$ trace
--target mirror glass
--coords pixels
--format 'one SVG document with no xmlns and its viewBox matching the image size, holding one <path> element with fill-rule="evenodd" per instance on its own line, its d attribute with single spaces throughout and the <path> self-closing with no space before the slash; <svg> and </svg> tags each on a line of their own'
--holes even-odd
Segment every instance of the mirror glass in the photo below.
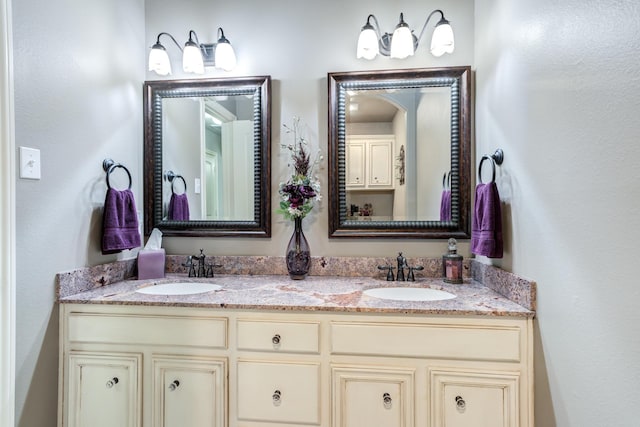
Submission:
<svg viewBox="0 0 640 427">
<path fill-rule="evenodd" d="M 247 78 L 145 82 L 145 233 L 149 234 L 155 226 L 166 235 L 212 236 L 217 235 L 270 236 L 270 177 L 269 152 L 270 142 L 269 112 L 270 77 L 251 77 Z"/>
<path fill-rule="evenodd" d="M 329 74 L 329 118 L 330 202 L 329 223 L 330 237 L 368 237 L 465 238 L 469 236 L 470 160 L 469 88 L 470 67 L 453 67 L 440 69 L 396 70 Z"/>
</svg>

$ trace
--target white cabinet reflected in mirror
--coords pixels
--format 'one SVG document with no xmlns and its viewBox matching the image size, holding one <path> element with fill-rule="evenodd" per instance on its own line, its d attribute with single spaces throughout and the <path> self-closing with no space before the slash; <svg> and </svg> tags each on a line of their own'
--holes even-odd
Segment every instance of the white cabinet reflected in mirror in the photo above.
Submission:
<svg viewBox="0 0 640 427">
<path fill-rule="evenodd" d="M 217 235 L 230 236 L 234 235 L 270 237 L 270 176 L 269 153 L 270 142 L 269 77 L 249 77 L 244 78 L 146 82 L 145 87 L 145 230 L 147 234 L 156 226 L 166 235 L 210 236 Z"/>
</svg>

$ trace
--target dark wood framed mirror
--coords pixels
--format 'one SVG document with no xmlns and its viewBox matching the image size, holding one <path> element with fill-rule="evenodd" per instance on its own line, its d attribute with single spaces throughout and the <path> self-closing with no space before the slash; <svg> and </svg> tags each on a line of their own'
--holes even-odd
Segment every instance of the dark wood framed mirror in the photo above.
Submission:
<svg viewBox="0 0 640 427">
<path fill-rule="evenodd" d="M 150 235 L 152 228 L 158 228 L 167 236 L 226 236 L 271 237 L 270 181 L 270 118 L 270 76 L 235 78 L 147 81 L 144 85 L 144 176 L 145 235 Z"/>
<path fill-rule="evenodd" d="M 471 68 L 462 67 L 328 73 L 328 100 L 329 238 L 466 238 L 470 237 L 471 155 Z"/>
</svg>

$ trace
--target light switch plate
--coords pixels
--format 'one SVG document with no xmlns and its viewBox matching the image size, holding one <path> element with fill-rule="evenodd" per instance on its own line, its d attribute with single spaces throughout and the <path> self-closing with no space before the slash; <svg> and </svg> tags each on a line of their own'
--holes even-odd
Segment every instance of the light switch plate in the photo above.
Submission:
<svg viewBox="0 0 640 427">
<path fill-rule="evenodd" d="M 20 178 L 37 180 L 41 179 L 41 171 L 40 150 L 26 147 L 20 147 Z"/>
</svg>

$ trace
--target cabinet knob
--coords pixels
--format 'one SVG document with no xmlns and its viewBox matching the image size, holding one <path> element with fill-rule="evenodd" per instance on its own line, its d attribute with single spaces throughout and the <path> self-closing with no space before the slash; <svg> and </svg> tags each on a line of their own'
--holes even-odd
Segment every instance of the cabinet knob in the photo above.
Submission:
<svg viewBox="0 0 640 427">
<path fill-rule="evenodd" d="M 383 396 L 383 402 L 384 406 L 386 409 L 390 409 L 392 404 L 392 399 L 389 393 L 384 393 Z"/>
<path fill-rule="evenodd" d="M 109 380 L 106 382 L 106 386 L 107 388 L 111 388 L 118 384 L 119 380 L 117 377 L 113 377 L 113 378 Z"/>
<path fill-rule="evenodd" d="M 460 412 L 464 412 L 464 411 L 466 408 L 466 403 L 464 399 L 460 396 L 456 396 L 455 398 L 457 410 Z"/>
<path fill-rule="evenodd" d="M 281 402 L 281 391 L 279 390 L 275 390 L 272 396 L 272 398 L 274 406 L 279 406 Z"/>
<path fill-rule="evenodd" d="M 174 391 L 175 390 L 179 387 L 180 383 L 178 380 L 174 380 L 173 383 L 172 381 L 168 387 L 170 391 Z"/>
<path fill-rule="evenodd" d="M 272 342 L 274 346 L 276 346 L 280 345 L 281 337 L 279 334 L 275 334 L 272 338 Z"/>
</svg>

